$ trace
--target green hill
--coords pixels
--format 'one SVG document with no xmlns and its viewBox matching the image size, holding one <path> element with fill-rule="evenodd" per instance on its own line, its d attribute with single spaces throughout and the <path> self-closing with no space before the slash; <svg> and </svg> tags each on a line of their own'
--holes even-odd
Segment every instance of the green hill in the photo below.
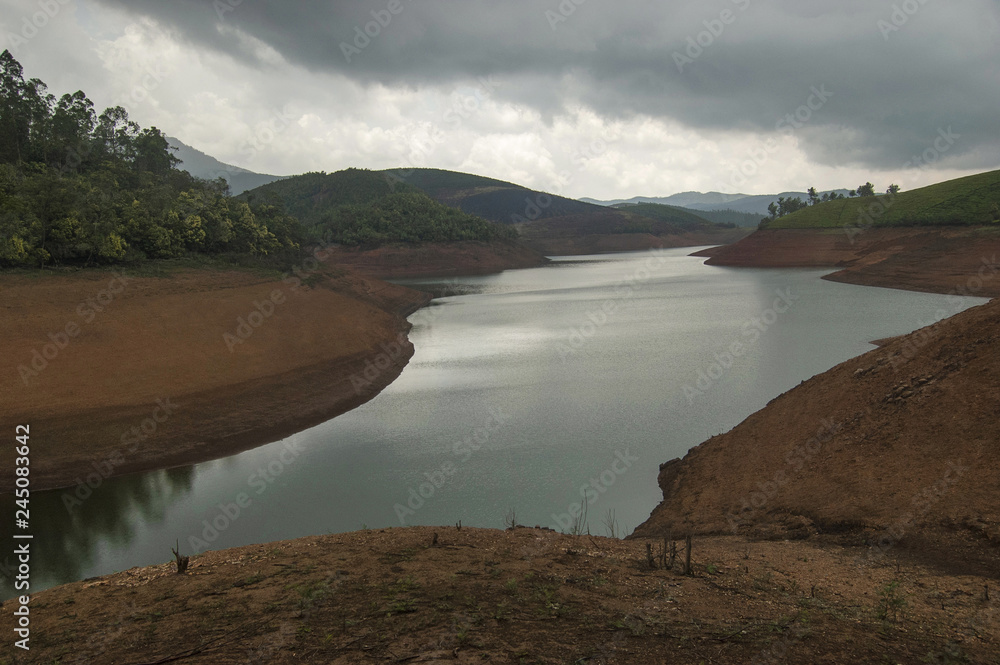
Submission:
<svg viewBox="0 0 1000 665">
<path fill-rule="evenodd" d="M 416 187 L 388 178 L 382 173 L 358 169 L 348 169 L 334 173 L 308 173 L 268 184 L 244 193 L 241 197 L 252 203 L 258 201 L 277 202 L 304 224 L 313 237 L 345 245 L 375 245 L 390 242 L 442 242 L 466 240 L 488 241 L 517 239 L 517 233 L 513 228 L 497 224 L 436 202 Z"/>
<path fill-rule="evenodd" d="M 614 207 L 646 219 L 662 223 L 666 223 L 685 231 L 705 230 L 718 226 L 723 226 L 727 228 L 734 228 L 735 224 L 716 224 L 706 219 L 699 213 L 679 207 L 653 203 L 640 203 L 636 204 L 622 204 Z M 646 222 L 636 219 L 635 224 L 641 225 Z"/>
<path fill-rule="evenodd" d="M 383 172 L 403 185 L 414 186 L 441 203 L 498 223 L 518 225 L 525 238 L 533 239 L 600 234 L 648 234 L 656 236 L 681 234 L 692 231 L 710 231 L 733 228 L 729 225 L 717 225 L 692 212 L 675 207 L 655 204 L 642 204 L 617 207 L 606 207 L 534 190 L 508 182 L 475 175 L 436 169 L 394 169 Z"/>
<path fill-rule="evenodd" d="M 882 227 L 977 225 L 1000 223 L 1000 170 L 961 178 L 894 195 L 841 199 L 807 207 L 786 216 L 764 222 L 763 229 L 830 228 L 849 226 Z"/>
<path fill-rule="evenodd" d="M 436 169 L 394 169 L 383 172 L 402 183 L 417 187 L 438 202 L 498 223 L 513 224 L 530 222 L 571 215 L 586 215 L 607 214 L 607 208 L 530 189 L 520 185 L 476 175 Z"/>
</svg>

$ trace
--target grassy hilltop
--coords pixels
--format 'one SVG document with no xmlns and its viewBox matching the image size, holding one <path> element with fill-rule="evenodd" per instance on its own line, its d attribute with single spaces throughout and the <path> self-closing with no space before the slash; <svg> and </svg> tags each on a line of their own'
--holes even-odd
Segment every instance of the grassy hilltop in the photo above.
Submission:
<svg viewBox="0 0 1000 665">
<path fill-rule="evenodd" d="M 785 216 L 765 222 L 763 229 L 814 229 L 848 227 L 972 226 L 1000 223 L 1000 170 L 957 179 L 893 195 L 840 199 L 807 207 Z"/>
</svg>

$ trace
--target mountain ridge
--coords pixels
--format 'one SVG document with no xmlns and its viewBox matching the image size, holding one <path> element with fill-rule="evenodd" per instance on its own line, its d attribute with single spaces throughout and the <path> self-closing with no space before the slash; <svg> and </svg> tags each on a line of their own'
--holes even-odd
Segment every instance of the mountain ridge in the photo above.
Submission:
<svg viewBox="0 0 1000 665">
<path fill-rule="evenodd" d="M 711 211 L 732 210 L 738 212 L 757 214 L 765 217 L 768 213 L 768 204 L 777 201 L 779 197 L 790 198 L 798 197 L 804 200 L 808 200 L 808 193 L 791 191 L 774 194 L 757 195 L 737 194 L 726 194 L 714 191 L 705 193 L 690 191 L 663 197 L 652 197 L 638 196 L 627 199 L 600 200 L 585 197 L 578 200 L 596 205 L 613 206 L 621 204 L 654 203 L 685 208 L 695 211 Z M 818 192 L 819 195 L 830 192 L 847 195 L 849 190 L 845 189 L 836 189 Z"/>
<path fill-rule="evenodd" d="M 225 163 L 171 136 L 166 136 L 167 140 L 176 157 L 182 161 L 176 167 L 186 171 L 195 177 L 210 180 L 224 178 L 229 184 L 231 194 L 235 196 L 249 190 L 288 177 L 258 173 Z"/>
</svg>

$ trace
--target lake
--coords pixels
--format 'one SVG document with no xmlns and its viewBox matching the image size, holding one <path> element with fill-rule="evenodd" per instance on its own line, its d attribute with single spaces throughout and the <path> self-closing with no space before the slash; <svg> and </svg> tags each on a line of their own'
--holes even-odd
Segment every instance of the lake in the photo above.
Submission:
<svg viewBox="0 0 1000 665">
<path fill-rule="evenodd" d="M 661 497 L 656 481 L 659 464 L 679 456 L 708 437 L 727 431 L 779 394 L 845 360 L 873 349 L 870 340 L 906 333 L 960 310 L 944 296 L 839 284 L 820 279 L 828 270 L 733 269 L 707 266 L 686 249 L 558 259 L 546 267 L 448 280 L 409 280 L 404 283 L 442 295 L 411 318 L 415 355 L 397 380 L 372 401 L 351 412 L 282 441 L 210 463 L 106 481 L 81 507 L 66 508 L 63 490 L 33 494 L 32 590 L 137 566 L 167 562 L 176 540 L 185 553 L 327 533 L 421 524 L 502 527 L 511 510 L 519 523 L 607 535 L 611 528 L 624 535 L 645 519 Z M 4 496 L 4 514 L 13 514 L 12 497 Z M 987 301 L 968 297 L 961 308 Z M 14 595 L 8 578 L 3 597 Z"/>
</svg>

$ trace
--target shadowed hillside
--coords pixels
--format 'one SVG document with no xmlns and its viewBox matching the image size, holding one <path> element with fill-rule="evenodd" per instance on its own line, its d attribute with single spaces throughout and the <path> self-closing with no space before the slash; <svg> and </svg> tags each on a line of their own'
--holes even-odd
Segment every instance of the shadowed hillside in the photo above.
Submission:
<svg viewBox="0 0 1000 665">
<path fill-rule="evenodd" d="M 580 254 L 634 250 L 652 247 L 721 244 L 731 242 L 745 234 L 726 225 L 718 225 L 691 212 L 663 207 L 650 207 L 647 214 L 597 205 L 533 190 L 508 182 L 467 174 L 434 169 L 397 169 L 384 172 L 400 185 L 417 187 L 439 202 L 502 224 L 514 225 L 528 245 L 546 254 Z"/>
</svg>

